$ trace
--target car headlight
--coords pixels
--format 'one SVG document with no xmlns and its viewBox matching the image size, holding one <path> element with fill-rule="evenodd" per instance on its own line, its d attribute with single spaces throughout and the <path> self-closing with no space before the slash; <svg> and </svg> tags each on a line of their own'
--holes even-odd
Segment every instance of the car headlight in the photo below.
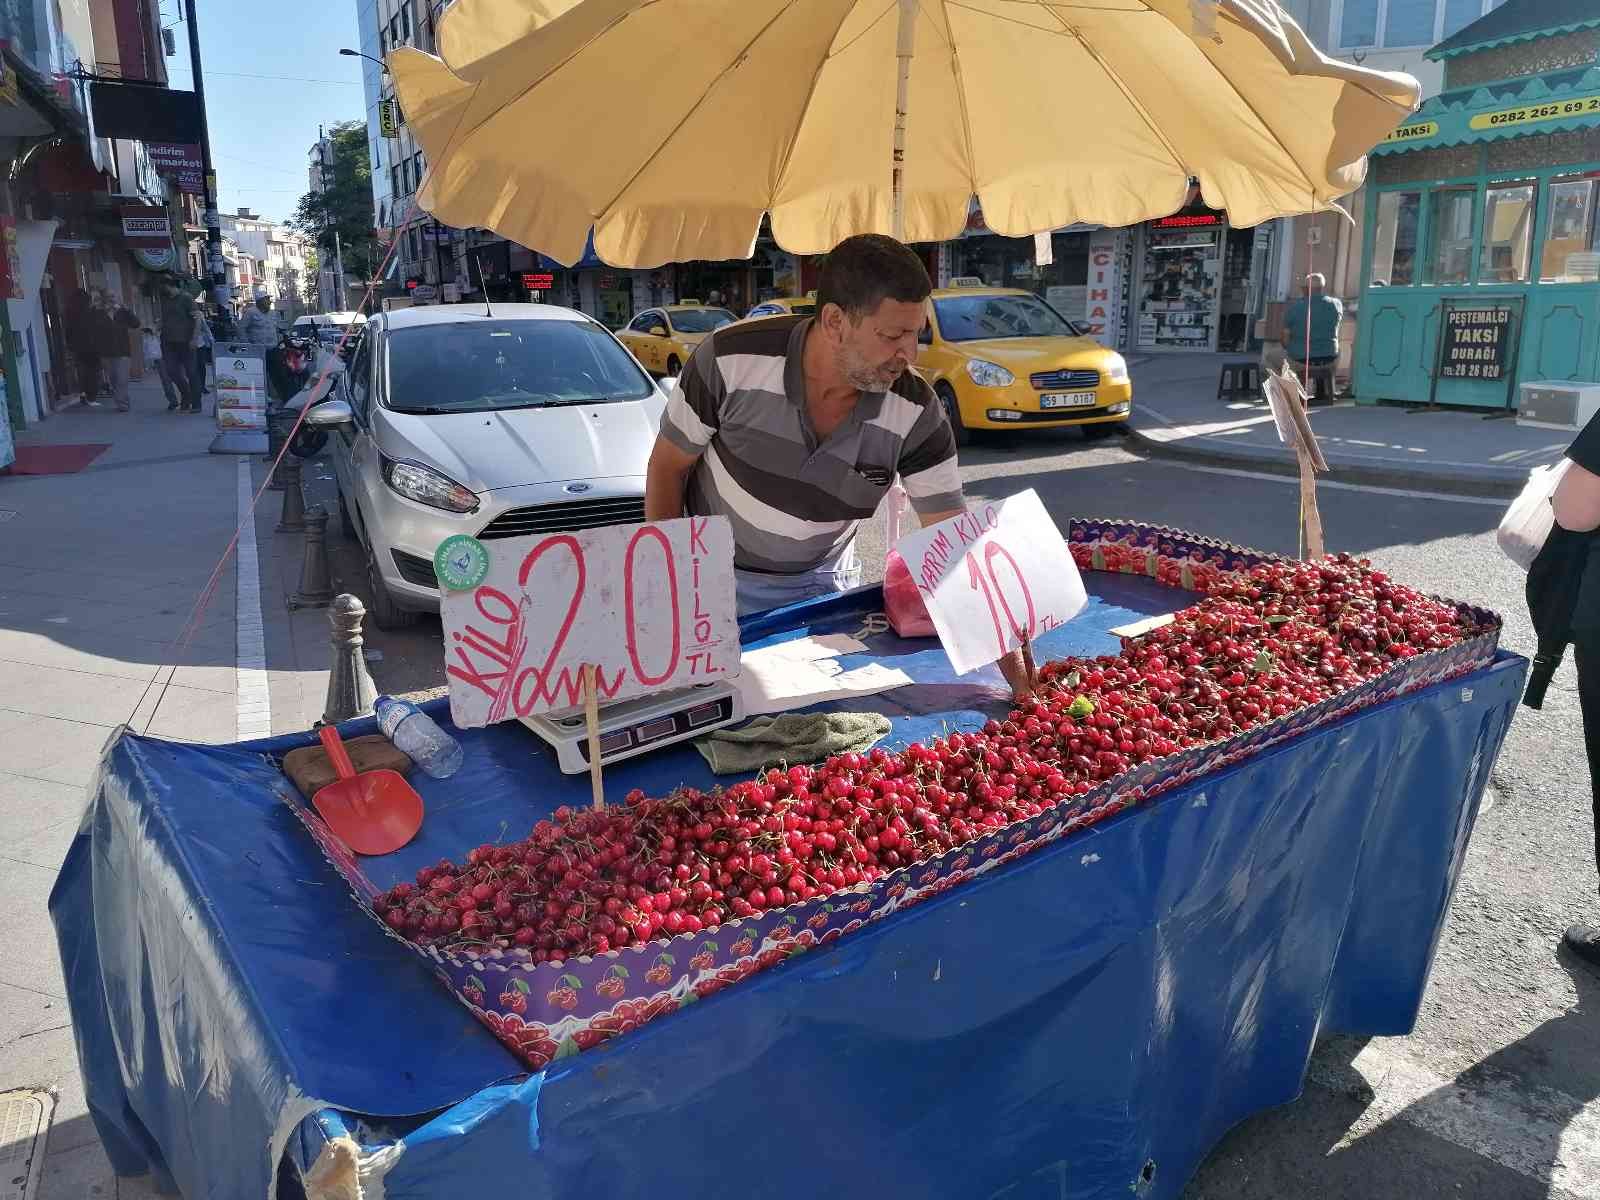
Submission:
<svg viewBox="0 0 1600 1200">
<path fill-rule="evenodd" d="M 1126 383 L 1130 379 L 1125 359 L 1119 354 L 1112 354 L 1108 356 L 1103 374 L 1106 381 L 1113 383 Z"/>
<path fill-rule="evenodd" d="M 1009 385 L 1016 379 L 1013 373 L 999 364 L 979 359 L 967 359 L 966 370 L 975 383 L 984 387 L 1001 387 Z"/>
<path fill-rule="evenodd" d="M 399 495 L 422 504 L 456 513 L 470 513 L 478 509 L 479 499 L 473 492 L 439 472 L 413 462 L 384 458 L 382 466 L 383 477 L 388 486 Z"/>
</svg>

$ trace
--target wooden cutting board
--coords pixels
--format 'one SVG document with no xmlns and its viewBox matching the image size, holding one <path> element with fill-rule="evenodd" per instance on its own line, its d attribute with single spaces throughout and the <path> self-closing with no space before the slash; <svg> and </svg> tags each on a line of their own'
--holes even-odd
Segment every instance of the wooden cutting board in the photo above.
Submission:
<svg viewBox="0 0 1600 1200">
<path fill-rule="evenodd" d="M 322 746 L 318 744 L 293 750 L 283 756 L 283 771 L 308 800 L 318 790 L 338 777 Z M 390 769 L 406 775 L 413 767 L 412 760 L 380 733 L 345 740 L 344 744 L 358 773 L 369 770 Z"/>
</svg>

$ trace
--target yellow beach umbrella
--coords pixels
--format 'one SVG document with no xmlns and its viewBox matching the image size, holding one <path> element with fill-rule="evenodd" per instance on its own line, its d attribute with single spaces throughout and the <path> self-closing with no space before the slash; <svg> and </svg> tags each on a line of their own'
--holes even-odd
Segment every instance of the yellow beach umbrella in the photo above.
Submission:
<svg viewBox="0 0 1600 1200">
<path fill-rule="evenodd" d="M 1122 227 L 1181 208 L 1190 176 L 1199 178 L 1204 199 L 1240 226 L 1327 207 L 1362 183 L 1366 152 L 1417 106 L 1415 80 L 1329 60 L 1271 0 L 458 0 L 439 22 L 439 58 L 406 48 L 389 55 L 399 101 L 431 165 L 419 204 L 449 225 L 485 227 L 567 263 L 580 258 L 592 227 L 599 257 L 619 267 L 749 256 L 764 211 L 777 242 L 792 253 L 822 253 L 847 235 L 876 230 L 916 242 L 950 239 L 963 230 L 974 194 L 990 229 L 1016 237 L 1081 222 Z"/>
</svg>

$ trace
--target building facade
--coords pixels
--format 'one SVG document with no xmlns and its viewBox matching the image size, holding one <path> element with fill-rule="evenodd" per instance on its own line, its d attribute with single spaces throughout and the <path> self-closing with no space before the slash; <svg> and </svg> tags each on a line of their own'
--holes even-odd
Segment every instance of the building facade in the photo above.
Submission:
<svg viewBox="0 0 1600 1200">
<path fill-rule="evenodd" d="M 77 332 L 73 318 L 92 294 L 130 307 L 148 323 L 155 321 L 155 282 L 186 266 L 175 237 L 183 219 L 143 143 L 97 136 L 87 98 L 92 80 L 131 81 L 163 87 L 168 85 L 157 0 L 57 0 L 0 6 L 0 160 L 0 244 L 0 372 L 4 378 L 4 419 L 0 419 L 0 466 L 9 461 L 10 431 L 43 419 L 70 400 L 95 397 L 100 381 L 88 378 L 72 350 Z M 142 370 L 142 356 L 135 354 L 134 372 Z"/>
<path fill-rule="evenodd" d="M 1466 26 L 1428 51 L 1442 71 L 1443 87 L 1375 152 L 1368 184 L 1356 377 L 1359 400 L 1449 404 L 1507 410 L 1519 406 L 1522 383 L 1600 382 L 1600 5 L 1556 0 L 1509 0 L 1504 6 Z"/>
<path fill-rule="evenodd" d="M 222 230 L 226 238 L 231 238 L 252 266 L 248 285 L 241 279 L 242 294 L 236 292 L 243 304 L 251 304 L 256 286 L 264 288 L 272 298 L 274 309 L 288 322 L 317 306 L 316 285 L 307 264 L 313 247 L 306 235 L 245 208 L 239 208 L 233 213 L 221 213 Z"/>
</svg>

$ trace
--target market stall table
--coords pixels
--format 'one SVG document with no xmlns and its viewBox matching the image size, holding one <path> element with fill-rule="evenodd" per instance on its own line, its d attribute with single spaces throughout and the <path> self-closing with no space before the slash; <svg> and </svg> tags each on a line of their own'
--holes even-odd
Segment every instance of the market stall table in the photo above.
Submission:
<svg viewBox="0 0 1600 1200">
<path fill-rule="evenodd" d="M 329 1169 L 336 1144 L 390 1200 L 510 1189 L 527 1196 L 777 1195 L 1006 1197 L 1173 1196 L 1230 1125 L 1298 1094 L 1316 1036 L 1402 1034 L 1412 1026 L 1482 792 L 1519 697 L 1525 662 L 1502 651 L 1488 667 L 1347 716 L 1195 781 L 533 1076 L 355 902 L 284 802 L 291 793 L 271 757 L 312 741 L 310 734 L 226 747 L 191 746 L 126 735 L 110 745 L 90 808 L 51 897 L 91 1112 L 115 1168 L 129 1174 L 155 1169 L 193 1199 L 270 1195 L 274 1175 Z M 463 732 L 466 766 L 448 781 L 413 775 L 429 814 L 417 841 L 389 858 L 362 861 L 380 887 L 483 841 L 513 840 L 562 802 L 585 803 L 587 777 L 562 775 L 533 735 L 514 724 Z M 980 724 L 1009 705 L 993 668 L 956 678 L 936 640 L 904 642 L 884 630 L 876 588 L 746 621 L 745 647 L 821 632 L 860 634 L 870 648 L 841 665 L 879 661 L 908 672 L 914 685 L 847 706 L 892 717 L 891 747 Z M 1112 629 L 1193 599 L 1146 578 L 1089 572 L 1090 609 L 1038 643 L 1041 659 L 1115 652 Z M 714 782 L 697 751 L 682 746 L 609 769 L 608 793 Z"/>
</svg>

